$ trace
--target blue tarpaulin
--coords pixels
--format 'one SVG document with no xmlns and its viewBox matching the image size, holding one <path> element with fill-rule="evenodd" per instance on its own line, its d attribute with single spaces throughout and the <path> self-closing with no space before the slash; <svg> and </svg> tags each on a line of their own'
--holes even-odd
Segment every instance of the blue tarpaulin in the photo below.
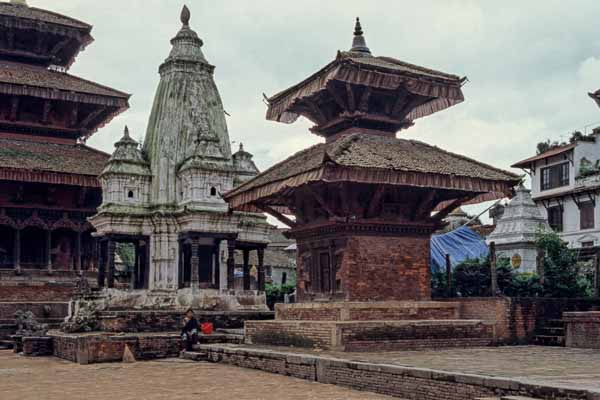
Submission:
<svg viewBox="0 0 600 400">
<path fill-rule="evenodd" d="M 430 263 L 432 272 L 442 272 L 446 270 L 446 263 L 445 259 L 447 253 L 450 255 L 451 264 L 453 268 L 462 262 L 468 259 L 477 259 L 488 256 L 489 251 L 488 246 L 482 237 L 468 227 L 462 227 L 445 234 L 433 235 L 431 241 L 431 258 Z"/>
</svg>

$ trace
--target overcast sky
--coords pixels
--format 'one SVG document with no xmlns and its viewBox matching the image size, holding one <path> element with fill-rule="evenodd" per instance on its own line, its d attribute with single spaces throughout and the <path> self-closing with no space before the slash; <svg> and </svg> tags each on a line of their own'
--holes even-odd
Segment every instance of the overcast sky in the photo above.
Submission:
<svg viewBox="0 0 600 400">
<path fill-rule="evenodd" d="M 261 170 L 320 139 L 307 131 L 310 125 L 304 120 L 288 125 L 266 121 L 262 93 L 271 95 L 300 81 L 333 59 L 338 49 L 350 48 L 355 17 L 360 15 L 367 42 L 373 53 L 468 77 L 464 103 L 421 120 L 398 137 L 415 138 L 507 169 L 513 163 L 534 154 L 536 143 L 547 138 L 567 138 L 570 132 L 600 125 L 600 110 L 586 94 L 600 88 L 600 0 L 531 0 L 525 1 L 413 0 L 212 0 L 28 0 L 30 5 L 66 14 L 92 24 L 95 41 L 80 55 L 70 72 L 132 94 L 131 108 L 91 138 L 88 144 L 110 152 L 126 123 L 136 139 L 143 137 L 159 77 L 158 67 L 169 53 L 171 39 L 180 28 L 179 13 L 184 2 L 192 11 L 191 26 L 204 41 L 204 52 L 209 62 L 216 66 L 215 76 L 227 113 L 231 140 L 244 143 Z"/>
</svg>

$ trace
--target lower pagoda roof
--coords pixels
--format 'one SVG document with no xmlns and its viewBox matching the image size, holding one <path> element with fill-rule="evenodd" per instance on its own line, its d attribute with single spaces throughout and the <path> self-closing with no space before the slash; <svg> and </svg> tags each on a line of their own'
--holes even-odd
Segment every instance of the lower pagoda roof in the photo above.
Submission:
<svg viewBox="0 0 600 400">
<path fill-rule="evenodd" d="M 367 184 L 379 184 L 437 189 L 461 193 L 473 197 L 472 203 L 507 197 L 521 180 L 519 176 L 458 154 L 452 153 L 419 141 L 394 138 L 361 133 L 353 133 L 333 142 L 319 144 L 302 151 L 279 163 L 242 185 L 226 194 L 225 198 L 235 210 L 251 210 L 255 202 L 266 201 L 270 206 L 285 207 L 284 201 L 278 200 L 289 191 L 306 184 L 321 182 L 351 182 Z"/>
<path fill-rule="evenodd" d="M 594 99 L 598 106 L 600 107 L 600 90 L 597 91 L 593 93 L 589 93 L 589 96 L 593 99 Z"/>
<path fill-rule="evenodd" d="M 0 66 L 0 94 L 22 95 L 67 101 L 105 105 L 127 109 L 128 105 L 129 94 L 111 88 L 67 73 L 55 71 L 42 66 L 6 61 L 1 61 Z"/>
<path fill-rule="evenodd" d="M 81 144 L 72 144 L 52 143 L 39 141 L 0 137 L 0 180 L 33 182 L 90 187 L 101 187 L 98 178 L 110 156 L 105 153 Z"/>
</svg>

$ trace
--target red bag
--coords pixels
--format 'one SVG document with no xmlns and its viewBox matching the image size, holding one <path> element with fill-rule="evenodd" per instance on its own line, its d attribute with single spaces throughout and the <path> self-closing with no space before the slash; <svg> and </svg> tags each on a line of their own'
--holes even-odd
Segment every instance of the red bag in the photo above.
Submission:
<svg viewBox="0 0 600 400">
<path fill-rule="evenodd" d="M 214 327 L 212 323 L 202 323 L 201 326 L 201 330 L 202 334 L 206 335 L 210 335 L 213 333 L 214 329 Z"/>
</svg>

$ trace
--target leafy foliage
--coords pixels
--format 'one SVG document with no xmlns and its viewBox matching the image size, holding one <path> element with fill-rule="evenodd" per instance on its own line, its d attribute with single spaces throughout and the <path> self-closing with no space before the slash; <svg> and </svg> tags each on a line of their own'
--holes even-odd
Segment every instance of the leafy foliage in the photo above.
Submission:
<svg viewBox="0 0 600 400">
<path fill-rule="evenodd" d="M 591 284 L 585 274 L 581 274 L 578 267 L 576 252 L 568 247 L 566 243 L 554 232 L 539 233 L 536 242 L 537 247 L 543 250 L 545 255 L 544 262 L 544 282 L 543 291 L 545 296 L 550 297 L 582 297 L 591 294 Z"/>
<path fill-rule="evenodd" d="M 296 282 L 290 282 L 284 285 L 273 285 L 272 283 L 268 283 L 265 285 L 265 289 L 267 301 L 267 305 L 268 305 L 270 309 L 273 309 L 275 304 L 284 302 L 285 296 L 294 293 L 296 289 Z"/>
</svg>

